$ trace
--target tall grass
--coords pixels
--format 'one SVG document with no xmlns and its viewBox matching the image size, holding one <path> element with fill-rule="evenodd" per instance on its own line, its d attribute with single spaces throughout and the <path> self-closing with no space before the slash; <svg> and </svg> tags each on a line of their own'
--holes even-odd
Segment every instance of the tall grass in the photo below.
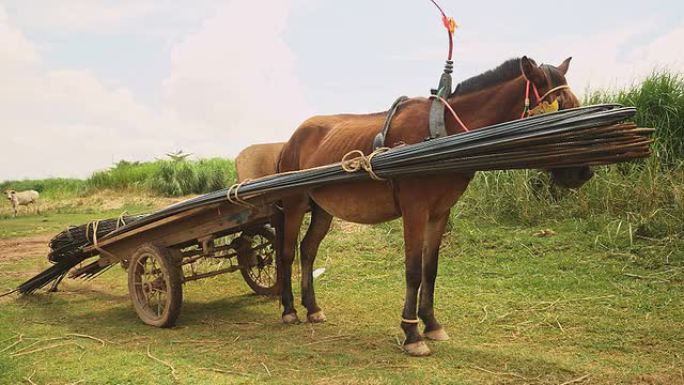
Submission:
<svg viewBox="0 0 684 385">
<path fill-rule="evenodd" d="M 190 161 L 159 161 L 156 165 L 155 171 L 151 178 L 147 181 L 146 186 L 149 190 L 168 196 L 175 196 L 204 193 L 228 187 L 235 182 L 236 178 L 234 163 L 230 160 L 218 158 L 212 158 L 192 162 Z"/>
<path fill-rule="evenodd" d="M 105 189 L 119 190 L 132 189 L 140 189 L 146 187 L 146 183 L 153 178 L 159 167 L 159 161 L 151 162 L 130 162 L 125 160 L 121 160 L 109 169 L 95 172 L 85 181 L 90 189 L 98 190 Z"/>
<path fill-rule="evenodd" d="M 81 195 L 100 190 L 133 191 L 140 191 L 165 196 L 177 196 L 206 193 L 230 186 L 237 179 L 233 160 L 218 158 L 196 160 L 158 160 L 151 162 L 131 162 L 122 160 L 109 169 L 95 172 L 88 179 L 64 179 L 56 178 L 39 180 L 7 181 L 0 184 L 0 190 L 13 189 L 20 191 L 25 190 L 35 190 L 45 197 L 63 198 L 70 196 Z"/>
<path fill-rule="evenodd" d="M 547 174 L 536 170 L 486 172 L 477 174 L 456 210 L 457 215 L 472 215 L 486 217 L 496 221 L 523 223 L 533 225 L 552 219 L 573 217 L 588 220 L 614 221 L 630 231 L 629 236 L 637 235 L 660 238 L 684 235 L 684 77 L 668 73 L 654 73 L 642 82 L 624 90 L 594 92 L 585 100 L 585 104 L 612 102 L 638 107 L 638 113 L 635 119 L 640 127 L 656 127 L 654 153 L 648 160 L 596 168 L 594 179 L 577 191 L 562 190 L 551 185 Z"/>
<path fill-rule="evenodd" d="M 653 148 L 655 152 L 655 157 L 660 165 L 667 167 L 678 167 L 684 158 L 684 75 L 665 72 L 658 72 L 648 77 L 641 83 L 627 89 L 615 91 L 595 91 L 586 98 L 585 104 L 593 104 L 607 102 L 614 102 L 628 106 L 634 106 L 638 108 L 635 122 L 642 127 L 653 127 L 658 129 L 655 134 L 656 142 Z"/>
<path fill-rule="evenodd" d="M 5 181 L 0 184 L 0 192 L 11 189 L 19 191 L 30 190 L 38 191 L 41 195 L 51 197 L 57 198 L 65 196 L 76 195 L 85 192 L 87 188 L 85 181 L 80 179 L 64 178 L 47 178 L 49 179 L 33 180 L 11 181 Z"/>
<path fill-rule="evenodd" d="M 92 189 L 107 189 L 122 190 L 131 189 L 144 190 L 164 196 L 176 196 L 205 193 L 227 187 L 235 182 L 235 169 L 233 161 L 220 158 L 212 158 L 193 161 L 184 159 L 178 160 L 160 160 L 145 163 L 120 161 L 111 169 L 95 173 L 86 182 Z"/>
</svg>

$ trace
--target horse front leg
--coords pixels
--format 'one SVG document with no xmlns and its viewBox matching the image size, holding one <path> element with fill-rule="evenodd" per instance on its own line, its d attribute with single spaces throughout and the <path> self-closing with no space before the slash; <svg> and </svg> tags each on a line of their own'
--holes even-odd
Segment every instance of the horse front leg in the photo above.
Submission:
<svg viewBox="0 0 684 385">
<path fill-rule="evenodd" d="M 430 350 L 423 338 L 418 330 L 417 305 L 417 298 L 422 278 L 422 255 L 425 231 L 428 218 L 427 210 L 421 207 L 416 207 L 412 205 L 408 207 L 402 207 L 402 212 L 404 232 L 405 250 L 405 259 L 406 293 L 404 307 L 402 314 L 401 328 L 403 329 L 406 338 L 403 345 L 404 350 L 409 354 L 415 356 L 425 356 L 430 354 Z"/>
<path fill-rule="evenodd" d="M 294 298 L 292 290 L 292 265 L 294 260 L 297 241 L 303 219 L 308 207 L 308 198 L 293 197 L 291 198 L 283 199 L 283 221 L 282 232 L 283 230 L 282 243 L 281 262 L 279 267 L 283 278 L 282 282 L 281 303 L 283 307 L 282 322 L 288 324 L 296 324 L 300 323 L 294 305 Z"/>
<path fill-rule="evenodd" d="M 425 245 L 423 253 L 422 268 L 422 283 L 420 291 L 420 301 L 418 314 L 425 324 L 424 337 L 432 340 L 443 341 L 450 339 L 448 335 L 437 320 L 434 314 L 434 292 L 438 266 L 438 256 L 442 238 L 449 216 L 449 209 L 447 212 L 429 220 L 426 228 Z"/>
<path fill-rule="evenodd" d="M 311 219 L 311 223 L 300 245 L 301 269 L 301 287 L 302 305 L 307 308 L 307 318 L 309 322 L 318 323 L 327 321 L 325 315 L 316 302 L 313 281 L 313 265 L 320 244 L 329 231 L 332 220 L 332 216 L 326 212 L 316 204 L 312 202 Z"/>
</svg>

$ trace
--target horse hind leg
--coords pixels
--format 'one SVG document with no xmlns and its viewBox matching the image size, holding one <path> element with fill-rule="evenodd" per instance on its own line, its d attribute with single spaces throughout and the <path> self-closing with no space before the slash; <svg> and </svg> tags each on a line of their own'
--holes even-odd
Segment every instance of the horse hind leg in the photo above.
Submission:
<svg viewBox="0 0 684 385">
<path fill-rule="evenodd" d="M 449 216 L 449 211 L 436 218 L 431 218 L 426 227 L 425 243 L 423 252 L 422 267 L 422 283 L 420 291 L 420 301 L 418 313 L 419 317 L 423 320 L 425 327 L 423 335 L 430 340 L 443 341 L 450 339 L 448 335 L 437 320 L 434 314 L 434 290 L 438 267 L 438 258 L 441 241 Z"/>
<path fill-rule="evenodd" d="M 294 297 L 292 291 L 292 265 L 294 260 L 297 241 L 304 215 L 308 207 L 308 199 L 305 197 L 291 197 L 282 200 L 284 214 L 282 230 L 283 231 L 280 270 L 283 278 L 282 282 L 281 301 L 283 308 L 282 319 L 283 323 L 290 324 L 297 324 L 300 322 L 294 306 Z"/>
<path fill-rule="evenodd" d="M 301 287 L 302 305 L 307 308 L 307 318 L 309 322 L 316 323 L 325 322 L 326 318 L 324 313 L 316 303 L 313 280 L 313 265 L 320 244 L 329 231 L 332 220 L 332 216 L 325 211 L 312 201 L 311 222 L 307 231 L 300 245 L 301 271 Z"/>
</svg>

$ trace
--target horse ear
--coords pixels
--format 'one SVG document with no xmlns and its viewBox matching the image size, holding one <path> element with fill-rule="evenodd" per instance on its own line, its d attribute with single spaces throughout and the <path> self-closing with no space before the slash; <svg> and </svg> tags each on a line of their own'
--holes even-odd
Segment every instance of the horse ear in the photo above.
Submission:
<svg viewBox="0 0 684 385">
<path fill-rule="evenodd" d="M 522 72 L 526 79 L 532 82 L 538 86 L 542 86 L 545 82 L 545 78 L 543 72 L 537 65 L 535 61 L 531 59 L 524 55 L 521 60 L 521 68 Z"/>
<path fill-rule="evenodd" d="M 565 76 L 566 75 L 569 68 L 570 63 L 572 59 L 572 57 L 568 57 L 565 61 L 556 68 Z"/>
</svg>

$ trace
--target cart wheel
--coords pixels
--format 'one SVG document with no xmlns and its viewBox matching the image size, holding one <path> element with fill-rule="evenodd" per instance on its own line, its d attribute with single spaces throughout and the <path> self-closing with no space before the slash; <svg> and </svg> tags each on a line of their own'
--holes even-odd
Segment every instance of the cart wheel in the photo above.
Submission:
<svg viewBox="0 0 684 385">
<path fill-rule="evenodd" d="M 263 295 L 275 295 L 279 294 L 279 284 L 275 261 L 276 257 L 276 253 L 274 245 L 275 241 L 275 230 L 269 226 L 264 226 L 258 228 L 246 230 L 241 234 L 240 238 L 245 241 L 242 246 L 237 249 L 238 261 L 241 267 L 240 271 L 244 279 L 249 286 L 256 294 Z"/>
<path fill-rule="evenodd" d="M 138 248 L 129 261 L 128 276 L 129 292 L 136 312 L 141 320 L 146 324 L 158 327 L 168 327 L 173 326 L 180 312 L 182 301 L 182 276 L 180 268 L 169 249 L 147 244 Z"/>
</svg>

